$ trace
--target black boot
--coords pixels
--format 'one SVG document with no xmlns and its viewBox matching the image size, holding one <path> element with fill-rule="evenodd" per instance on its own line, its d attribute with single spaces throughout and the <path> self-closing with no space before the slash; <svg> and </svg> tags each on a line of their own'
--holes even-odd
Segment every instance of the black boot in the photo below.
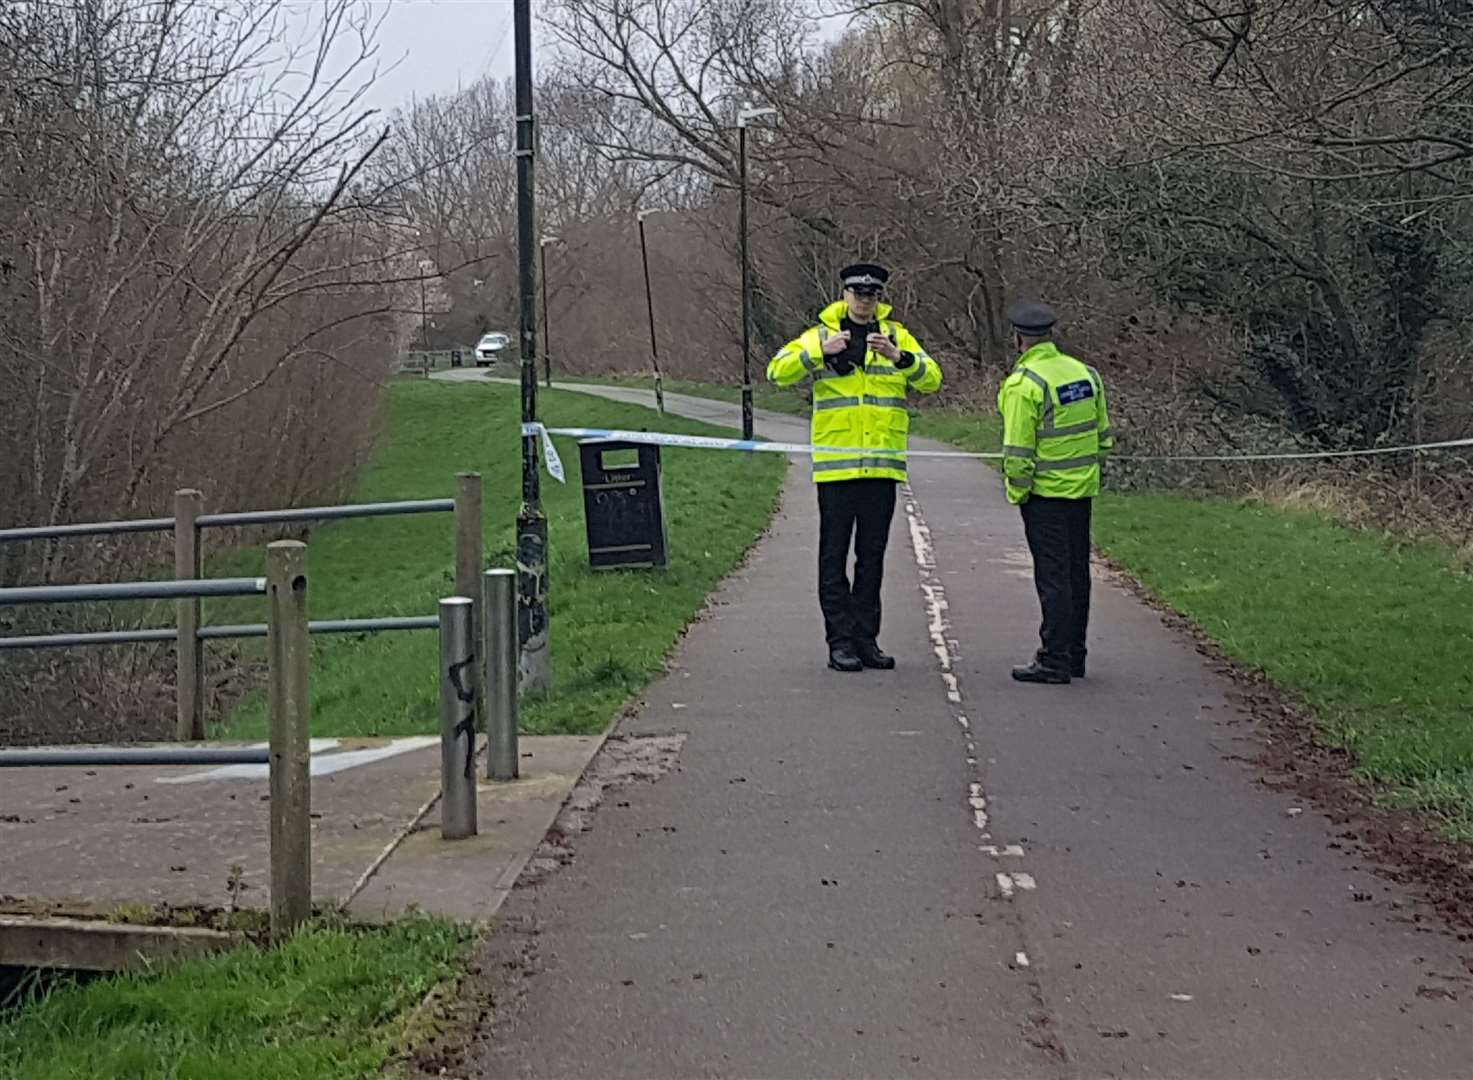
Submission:
<svg viewBox="0 0 1473 1080">
<path fill-rule="evenodd" d="M 873 642 L 860 642 L 856 648 L 856 652 L 863 666 L 869 668 L 884 670 L 894 669 L 896 665 L 894 658 L 886 654 Z"/>
<path fill-rule="evenodd" d="M 846 672 L 857 672 L 862 670 L 864 665 L 852 646 L 847 644 L 841 644 L 830 647 L 828 666 L 834 670 Z"/>
<path fill-rule="evenodd" d="M 1071 676 L 1068 670 L 1049 667 L 1035 661 L 1026 666 L 1013 668 L 1011 673 L 1014 680 L 1021 682 L 1057 685 L 1068 684 L 1071 680 Z"/>
<path fill-rule="evenodd" d="M 1083 658 L 1071 661 L 1069 671 L 1072 678 L 1082 679 L 1086 677 L 1086 664 Z"/>
</svg>

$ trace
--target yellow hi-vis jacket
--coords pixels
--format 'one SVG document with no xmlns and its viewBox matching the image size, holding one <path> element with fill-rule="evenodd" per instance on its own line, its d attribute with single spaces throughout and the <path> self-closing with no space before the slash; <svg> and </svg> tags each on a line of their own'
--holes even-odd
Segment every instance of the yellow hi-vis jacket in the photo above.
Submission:
<svg viewBox="0 0 1473 1080">
<path fill-rule="evenodd" d="M 1009 502 L 1023 504 L 1030 495 L 1072 499 L 1092 498 L 1100 491 L 1100 462 L 1113 446 L 1103 384 L 1098 371 L 1059 351 L 1054 343 L 1045 341 L 1025 351 L 999 391 L 998 404 L 1003 420 L 1003 469 Z"/>
<path fill-rule="evenodd" d="M 812 458 L 815 482 L 868 478 L 906 479 L 906 457 L 909 417 L 906 407 L 907 390 L 934 393 L 943 382 L 940 368 L 902 323 L 888 318 L 893 308 L 881 303 L 875 310 L 880 329 L 901 351 L 915 355 L 914 363 L 904 370 L 873 350 L 866 350 L 864 364 L 842 376 L 826 366 L 821 346 L 830 336 L 839 332 L 848 306 L 843 300 L 831 304 L 820 313 L 820 322 L 783 347 L 769 363 L 766 377 L 779 386 L 792 386 L 808 376 L 814 378 L 811 441 L 816 446 L 838 447 L 841 452 L 815 452 Z"/>
</svg>

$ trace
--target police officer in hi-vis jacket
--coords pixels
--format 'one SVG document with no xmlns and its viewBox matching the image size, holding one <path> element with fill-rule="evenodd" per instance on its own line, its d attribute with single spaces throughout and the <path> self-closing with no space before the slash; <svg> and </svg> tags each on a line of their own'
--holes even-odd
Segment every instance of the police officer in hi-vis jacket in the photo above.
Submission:
<svg viewBox="0 0 1473 1080">
<path fill-rule="evenodd" d="M 1038 302 L 1021 302 L 1008 309 L 1019 358 L 999 391 L 998 404 L 1003 420 L 1003 467 L 1008 501 L 1020 506 L 1042 611 L 1041 646 L 1032 663 L 1012 670 L 1012 678 L 1026 683 L 1065 684 L 1085 676 L 1087 627 L 1089 615 L 1092 500 L 1100 491 L 1100 463 L 1113 446 L 1103 384 L 1097 370 L 1060 351 L 1051 338 L 1057 315 Z"/>
<path fill-rule="evenodd" d="M 878 647 L 884 555 L 896 502 L 896 485 L 906 479 L 907 392 L 934 393 L 943 382 L 940 368 L 881 298 L 890 273 L 882 266 L 859 262 L 840 271 L 845 295 L 821 311 L 818 322 L 789 343 L 768 363 L 767 378 L 778 386 L 791 386 L 806 378 L 813 379 L 812 444 L 833 449 L 813 452 L 813 473 L 817 488 L 820 518 L 818 589 L 829 651 L 828 667 L 845 672 L 893 668 L 896 662 Z M 846 574 L 852 540 L 855 556 L 853 585 Z"/>
</svg>

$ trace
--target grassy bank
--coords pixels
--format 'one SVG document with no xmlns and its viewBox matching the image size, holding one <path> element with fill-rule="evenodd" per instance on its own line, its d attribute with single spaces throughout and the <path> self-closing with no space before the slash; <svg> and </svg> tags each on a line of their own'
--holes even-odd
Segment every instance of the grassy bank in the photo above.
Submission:
<svg viewBox="0 0 1473 1080">
<path fill-rule="evenodd" d="M 375 1075 L 403 1031 L 409 1013 L 436 983 L 452 975 L 472 943 L 468 930 L 423 918 L 406 920 L 380 930 L 362 931 L 326 926 L 305 931 L 280 948 L 266 951 L 244 948 L 152 975 L 115 977 L 55 993 L 23 1010 L 12 1022 L 0 1026 L 0 1077 L 4 1080 L 138 1080 L 167 1077 L 182 1080 L 299 1080 Z"/>
<path fill-rule="evenodd" d="M 1351 749 L 1366 776 L 1388 786 L 1387 800 L 1423 810 L 1453 837 L 1473 841 L 1473 726 L 1467 723 L 1468 702 L 1473 696 L 1473 621 L 1473 578 L 1459 571 L 1453 550 L 1433 544 L 1410 544 L 1384 535 L 1342 526 L 1324 516 L 1240 499 L 1135 493 L 1106 495 L 1097 504 L 1096 542 L 1171 607 L 1195 621 L 1231 657 L 1299 696 L 1312 709 L 1324 741 Z M 911 433 L 977 451 L 996 451 L 1001 443 L 997 417 L 938 410 L 913 410 Z M 789 393 L 781 399 L 786 411 L 803 410 L 802 397 Z M 709 388 L 704 395 L 732 400 L 732 388 Z M 703 394 L 702 385 L 685 383 L 680 392 Z"/>
<path fill-rule="evenodd" d="M 568 483 L 560 485 L 543 471 L 542 492 L 548 520 L 554 690 L 548 697 L 524 702 L 521 726 L 529 733 L 586 733 L 603 729 L 623 702 L 657 673 L 683 627 L 767 525 L 786 464 L 773 455 L 664 455 L 664 499 L 671 564 L 667 572 L 596 573 L 589 568 L 576 442 L 558 439 Z M 454 473 L 470 468 L 484 476 L 487 565 L 513 567 L 515 518 L 520 497 L 519 395 L 514 386 L 405 380 L 391 386 L 392 434 L 352 498 L 365 502 L 454 496 Z M 433 614 L 439 598 L 454 593 L 452 523 L 446 514 L 345 521 L 315 530 L 310 540 L 311 618 L 344 618 Z M 318 636 L 313 643 L 314 735 L 409 735 L 437 731 L 437 637 L 431 632 Z M 540 413 L 550 426 L 639 427 L 649 425 L 649 410 L 556 390 L 540 395 Z M 223 731 L 231 737 L 262 738 L 267 732 L 265 702 L 259 694 L 245 701 Z M 209 622 L 259 621 L 259 602 L 207 604 Z M 261 573 L 262 557 L 258 549 L 213 562 L 211 574 Z M 718 429 L 669 417 L 669 429 L 692 434 L 722 434 Z"/>
</svg>

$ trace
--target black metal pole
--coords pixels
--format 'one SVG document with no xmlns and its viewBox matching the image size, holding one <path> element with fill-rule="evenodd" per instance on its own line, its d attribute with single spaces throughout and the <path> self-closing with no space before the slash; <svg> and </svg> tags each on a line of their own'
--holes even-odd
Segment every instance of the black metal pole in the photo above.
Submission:
<svg viewBox="0 0 1473 1080">
<path fill-rule="evenodd" d="M 741 269 L 742 315 L 742 426 L 743 438 L 749 440 L 753 439 L 753 406 L 750 367 L 749 314 L 750 298 L 748 235 L 746 127 L 744 119 L 739 125 L 739 165 L 740 209 L 739 236 Z"/>
<path fill-rule="evenodd" d="M 644 222 L 644 212 L 637 214 L 648 315 L 657 410 L 660 414 L 664 413 L 663 387 L 658 358 L 656 330 L 653 312 L 652 297 Z"/>
<path fill-rule="evenodd" d="M 547 286 L 547 279 L 545 261 L 545 244 L 539 239 L 539 249 L 542 307 L 543 333 L 543 346 L 545 377 L 546 386 L 550 388 L 552 384 L 550 349 L 550 325 L 548 315 Z"/>
<path fill-rule="evenodd" d="M 534 124 L 530 0 L 514 0 L 515 96 L 517 144 L 518 246 L 521 349 L 522 418 L 524 426 L 536 423 L 536 309 L 537 275 L 533 253 L 535 221 L 535 128 Z M 547 598 L 547 522 L 540 503 L 540 481 L 537 434 L 524 428 L 522 443 L 522 503 L 517 520 L 518 634 L 520 646 L 519 682 L 522 692 L 544 692 L 550 684 L 549 629 Z"/>
</svg>

